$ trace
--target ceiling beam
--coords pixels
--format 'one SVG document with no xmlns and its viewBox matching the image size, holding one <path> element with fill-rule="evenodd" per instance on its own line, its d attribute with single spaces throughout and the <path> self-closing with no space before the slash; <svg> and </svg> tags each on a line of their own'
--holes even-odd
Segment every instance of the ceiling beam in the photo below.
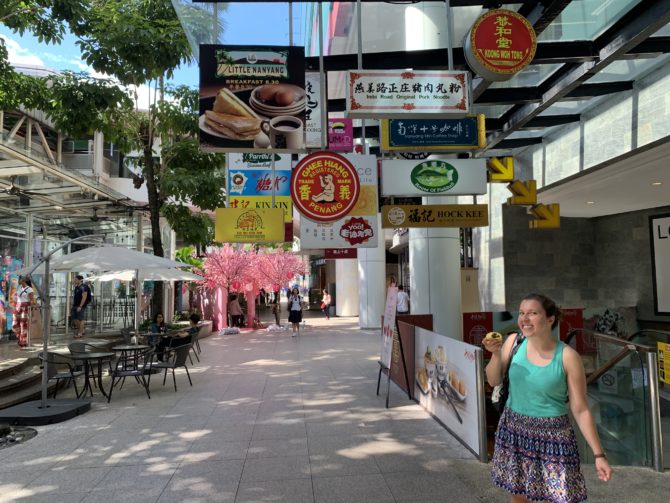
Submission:
<svg viewBox="0 0 670 503">
<path fill-rule="evenodd" d="M 504 139 L 516 130 L 523 128 L 528 122 L 555 103 L 568 95 L 594 75 L 627 53 L 651 35 L 670 22 L 670 11 L 667 7 L 667 0 L 651 0 L 642 2 L 633 8 L 625 24 L 615 31 L 610 30 L 596 40 L 596 46 L 600 48 L 597 60 L 585 62 L 561 75 L 557 79 L 543 94 L 541 102 L 527 104 L 514 111 L 498 133 L 489 136 L 487 140 L 487 149 L 493 148 Z"/>
</svg>

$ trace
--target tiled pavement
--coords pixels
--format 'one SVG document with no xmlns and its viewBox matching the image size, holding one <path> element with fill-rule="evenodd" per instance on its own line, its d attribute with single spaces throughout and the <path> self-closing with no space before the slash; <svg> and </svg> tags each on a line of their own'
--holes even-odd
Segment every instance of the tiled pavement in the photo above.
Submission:
<svg viewBox="0 0 670 503">
<path fill-rule="evenodd" d="M 336 318 L 330 320 L 308 319 L 308 325 L 299 338 L 291 338 L 289 332 L 253 332 L 241 335 L 215 336 L 202 340 L 201 362 L 192 368 L 192 389 L 183 373 L 177 376 L 179 389 L 176 394 L 169 380 L 164 388 L 160 380 L 152 379 L 152 397 L 149 401 L 140 386 L 128 380 L 109 405 L 97 395 L 90 412 L 67 422 L 38 428 L 39 434 L 29 442 L 0 451 L 0 503 L 9 502 L 194 502 L 384 503 L 389 502 L 508 502 L 506 494 L 490 485 L 488 466 L 478 461 L 425 412 L 394 389 L 389 410 L 384 409 L 384 398 L 375 396 L 379 345 L 379 332 L 358 330 L 355 319 Z M 618 468 L 609 484 L 597 482 L 592 465 L 584 466 L 591 502 L 632 501 L 666 503 L 670 477 L 645 468 Z"/>
</svg>

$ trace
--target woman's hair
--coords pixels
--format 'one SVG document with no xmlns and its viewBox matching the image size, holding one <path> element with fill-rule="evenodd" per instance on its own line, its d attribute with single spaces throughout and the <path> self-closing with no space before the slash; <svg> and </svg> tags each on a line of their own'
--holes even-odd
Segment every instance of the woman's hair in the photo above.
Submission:
<svg viewBox="0 0 670 503">
<path fill-rule="evenodd" d="M 157 323 L 158 316 L 161 316 L 163 319 L 163 323 L 165 319 L 165 318 L 162 312 L 158 312 L 154 315 L 153 322 L 156 323 Z"/>
<path fill-rule="evenodd" d="M 21 280 L 25 281 L 26 285 L 31 287 L 32 286 L 32 282 L 31 282 L 30 278 L 29 278 L 25 276 L 19 276 L 19 282 L 23 281 Z"/>
<path fill-rule="evenodd" d="M 530 293 L 523 298 L 522 301 L 530 300 L 534 300 L 540 303 L 545 311 L 546 316 L 549 317 L 554 316 L 555 318 L 551 328 L 554 329 L 558 324 L 562 314 L 560 309 L 556 303 L 551 299 L 544 295 L 537 293 Z"/>
</svg>

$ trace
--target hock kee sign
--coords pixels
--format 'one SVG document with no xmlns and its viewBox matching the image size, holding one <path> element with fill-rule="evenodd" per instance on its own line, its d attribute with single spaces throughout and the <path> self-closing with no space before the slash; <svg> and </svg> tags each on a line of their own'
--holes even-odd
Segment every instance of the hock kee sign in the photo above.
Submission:
<svg viewBox="0 0 670 503">
<path fill-rule="evenodd" d="M 347 89 L 347 109 L 349 118 L 398 118 L 408 116 L 416 118 L 428 118 L 447 115 L 464 116 L 470 112 L 470 101 L 468 72 L 450 71 L 357 70 L 348 72 Z"/>
<path fill-rule="evenodd" d="M 508 80 L 524 68 L 533 60 L 536 50 L 537 44 L 535 31 L 527 19 L 516 12 L 504 9 L 499 9 L 486 12 L 476 20 L 464 42 L 464 53 L 468 64 L 475 73 L 488 80 L 495 81 L 501 81 Z"/>
<path fill-rule="evenodd" d="M 382 228 L 412 228 L 423 227 L 427 228 L 450 227 L 466 228 L 488 226 L 488 205 L 394 205 L 382 207 Z"/>
</svg>

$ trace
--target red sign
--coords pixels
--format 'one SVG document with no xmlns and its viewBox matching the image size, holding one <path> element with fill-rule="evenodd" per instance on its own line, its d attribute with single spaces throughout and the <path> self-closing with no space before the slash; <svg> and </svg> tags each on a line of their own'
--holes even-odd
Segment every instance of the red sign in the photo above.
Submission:
<svg viewBox="0 0 670 503">
<path fill-rule="evenodd" d="M 474 72 L 488 80 L 500 81 L 509 79 L 525 67 L 533 60 L 537 45 L 535 31 L 526 18 L 513 11 L 502 9 L 487 11 L 476 20 L 466 39 L 464 48 L 467 62 Z"/>
<path fill-rule="evenodd" d="M 487 333 L 493 330 L 493 312 L 472 312 L 470 313 L 463 313 L 463 341 L 470 344 L 481 347 L 482 340 L 483 340 Z M 486 358 L 490 356 L 484 348 Z"/>
<path fill-rule="evenodd" d="M 326 259 L 353 259 L 357 258 L 357 248 L 336 248 L 334 249 L 326 249 L 324 255 Z"/>
<path fill-rule="evenodd" d="M 329 222 L 337 220 L 347 215 L 357 202 L 360 192 L 360 182 L 355 168 L 344 156 L 331 152 L 318 152 L 304 157 L 297 165 L 292 175 L 291 184 L 291 195 L 294 203 L 299 211 L 308 218 L 321 222 Z"/>
</svg>

